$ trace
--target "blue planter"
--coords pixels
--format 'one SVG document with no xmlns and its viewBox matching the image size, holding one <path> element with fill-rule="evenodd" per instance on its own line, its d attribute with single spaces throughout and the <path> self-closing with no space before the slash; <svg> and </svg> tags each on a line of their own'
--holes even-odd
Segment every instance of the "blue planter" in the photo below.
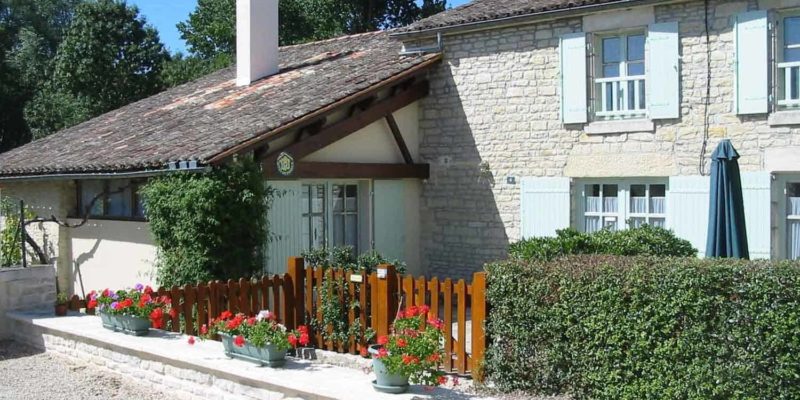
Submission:
<svg viewBox="0 0 800 400">
<path fill-rule="evenodd" d="M 261 366 L 274 367 L 279 367 L 285 365 L 285 358 L 287 353 L 287 349 L 282 349 L 270 344 L 261 347 L 257 347 L 246 341 L 244 346 L 240 347 L 234 345 L 232 336 L 225 334 L 219 334 L 227 357 L 240 359 L 257 364 Z"/>
<path fill-rule="evenodd" d="M 367 349 L 372 356 L 373 369 L 376 375 L 376 381 L 373 381 L 373 386 L 376 391 L 387 393 L 403 393 L 407 391 L 409 386 L 408 377 L 400 374 L 394 374 L 390 373 L 384 363 L 379 359 L 375 357 L 382 345 L 372 345 Z"/>
<path fill-rule="evenodd" d="M 99 313 L 103 327 L 110 330 L 136 336 L 143 336 L 149 334 L 150 322 L 148 319 L 123 315 L 113 315 L 100 312 Z"/>
</svg>

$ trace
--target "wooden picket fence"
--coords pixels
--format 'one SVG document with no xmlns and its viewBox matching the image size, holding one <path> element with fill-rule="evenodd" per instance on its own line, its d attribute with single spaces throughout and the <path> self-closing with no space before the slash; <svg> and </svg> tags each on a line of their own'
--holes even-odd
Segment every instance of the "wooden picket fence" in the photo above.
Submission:
<svg viewBox="0 0 800 400">
<path fill-rule="evenodd" d="M 170 321 L 169 330 L 197 336 L 199 327 L 216 317 L 225 310 L 253 315 L 264 309 L 272 311 L 290 330 L 315 319 L 322 325 L 322 299 L 320 295 L 325 277 L 343 282 L 353 306 L 348 308 L 348 324 L 359 322 L 362 335 L 368 329 L 374 330 L 377 335 L 387 335 L 398 309 L 424 305 L 430 307 L 430 316 L 438 316 L 443 322 L 445 355 L 441 367 L 445 372 L 461 374 L 471 373 L 475 378 L 482 378 L 480 365 L 484 355 L 486 340 L 484 328 L 487 308 L 485 293 L 487 276 L 483 272 L 475 273 L 471 282 L 433 279 L 398 274 L 392 265 L 381 265 L 373 274 L 355 273 L 338 268 L 322 268 L 306 267 L 303 258 L 291 257 L 288 261 L 286 274 L 263 277 L 259 280 L 217 281 L 202 284 L 158 289 L 158 294 L 170 298 L 173 306 L 178 312 L 166 317 Z M 366 343 L 351 337 L 346 341 L 324 341 L 322 332 L 316 331 L 313 335 L 314 344 L 317 348 L 344 353 L 357 353 Z M 70 310 L 85 308 L 86 301 L 74 295 L 70 303 Z M 339 292 L 340 299 L 344 300 L 345 293 Z"/>
</svg>

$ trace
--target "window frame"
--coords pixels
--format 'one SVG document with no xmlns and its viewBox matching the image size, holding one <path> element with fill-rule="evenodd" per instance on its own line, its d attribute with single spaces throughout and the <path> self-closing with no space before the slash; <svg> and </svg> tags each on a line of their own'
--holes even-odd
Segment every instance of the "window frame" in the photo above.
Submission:
<svg viewBox="0 0 800 400">
<path fill-rule="evenodd" d="M 777 207 L 773 211 L 774 220 L 777 220 L 777 232 L 773 231 L 774 236 L 772 241 L 773 257 L 782 260 L 788 260 L 790 255 L 789 252 L 789 220 L 800 220 L 800 216 L 796 215 L 789 215 L 788 188 L 788 184 L 800 184 L 800 173 L 776 173 L 773 182 L 773 207 Z"/>
<path fill-rule="evenodd" d="M 651 218 L 659 218 L 663 219 L 665 228 L 668 228 L 668 204 L 665 203 L 664 213 L 660 214 L 649 213 L 645 214 L 639 213 L 632 215 L 630 211 L 631 191 L 631 186 L 636 185 L 646 185 L 649 201 L 650 185 L 663 185 L 665 189 L 665 202 L 669 195 L 669 177 L 645 177 L 643 178 L 600 178 L 580 179 L 575 181 L 575 193 L 577 197 L 577 208 L 575 225 L 578 230 L 582 232 L 587 232 L 586 221 L 586 216 L 600 216 L 601 218 L 601 226 L 603 226 L 603 216 L 616 216 L 616 222 L 615 230 L 622 230 L 627 229 L 631 226 L 629 222 L 632 217 L 636 219 L 646 214 L 648 223 Z M 617 185 L 617 213 L 599 213 L 591 212 L 587 215 L 586 208 L 586 185 L 610 185 Z"/>
<path fill-rule="evenodd" d="M 111 181 L 123 179 L 124 178 L 106 179 L 100 179 L 85 179 L 75 180 L 76 195 L 75 208 L 69 217 L 80 219 L 86 218 L 96 220 L 111 220 L 126 221 L 147 222 L 146 216 L 137 214 L 138 209 L 137 205 L 140 198 L 138 192 L 141 186 L 146 183 L 146 179 L 138 178 L 133 178 L 129 179 L 130 190 L 128 194 L 128 199 L 130 206 L 130 211 L 128 215 L 108 215 L 109 194 Z M 90 214 L 86 216 L 84 211 L 86 206 L 83 202 L 83 187 L 85 182 L 90 180 L 97 181 L 101 181 L 103 186 L 103 197 L 97 201 L 102 202 L 103 215 Z"/>
<path fill-rule="evenodd" d="M 775 30 L 775 43 L 773 60 L 774 64 L 773 72 L 774 80 L 773 87 L 775 103 L 774 110 L 778 112 L 787 111 L 800 111 L 800 90 L 798 90 L 798 98 L 791 100 L 792 104 L 787 105 L 781 103 L 786 101 L 786 84 L 785 73 L 782 69 L 786 64 L 784 61 L 786 48 L 785 43 L 785 18 L 800 17 L 800 8 L 793 8 L 791 9 L 781 10 L 777 11 L 773 19 Z M 800 61 L 792 62 L 793 66 L 788 68 L 796 68 L 798 76 L 798 80 L 800 80 Z M 794 47 L 800 49 L 800 44 L 799 44 Z"/>
<path fill-rule="evenodd" d="M 592 33 L 592 46 L 594 50 L 591 59 L 590 91 L 591 95 L 592 121 L 609 121 L 643 119 L 648 117 L 647 86 L 647 80 L 648 26 L 643 26 Z M 637 96 L 644 107 L 631 109 L 622 109 L 622 105 L 628 103 L 627 84 L 625 90 L 626 95 L 619 94 L 616 99 L 620 102 L 620 110 L 604 111 L 603 103 L 606 98 L 604 89 L 608 83 L 619 82 L 632 82 L 641 81 L 640 85 L 644 93 L 643 97 L 638 96 L 638 92 L 634 94 L 634 103 Z M 618 37 L 620 41 L 620 48 L 619 77 L 604 77 L 604 57 L 603 40 Z M 642 36 L 644 44 L 642 64 L 645 72 L 641 75 L 628 75 L 628 38 L 632 36 Z"/>
<path fill-rule="evenodd" d="M 355 215 L 356 219 L 356 244 L 353 248 L 357 256 L 364 246 L 363 235 L 370 235 L 369 230 L 362 226 L 363 218 L 371 219 L 370 215 L 362 214 L 371 212 L 371 208 L 369 204 L 362 204 L 363 187 L 361 182 L 370 182 L 367 180 L 358 179 L 352 180 L 338 180 L 334 179 L 330 180 L 305 179 L 300 181 L 301 186 L 301 190 L 308 186 L 315 186 L 320 185 L 324 186 L 325 199 L 324 200 L 323 222 L 325 230 L 324 239 L 324 248 L 329 249 L 335 247 L 333 232 L 334 217 L 337 215 Z M 333 202 L 334 202 L 333 191 L 334 186 L 344 186 L 346 191 L 346 186 L 355 186 L 356 190 L 356 211 L 344 211 L 341 213 L 334 211 Z M 306 212 L 301 214 L 300 223 L 305 223 Z M 302 244 L 310 247 L 311 242 Z M 344 233 L 345 236 L 347 234 L 346 227 Z M 346 210 L 346 205 L 343 204 L 344 210 Z M 366 189 L 371 192 L 371 187 Z"/>
</svg>

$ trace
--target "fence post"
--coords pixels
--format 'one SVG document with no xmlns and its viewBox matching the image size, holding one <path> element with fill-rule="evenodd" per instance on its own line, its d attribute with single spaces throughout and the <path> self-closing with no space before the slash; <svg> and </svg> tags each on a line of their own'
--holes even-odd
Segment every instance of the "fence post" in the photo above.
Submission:
<svg viewBox="0 0 800 400">
<path fill-rule="evenodd" d="M 471 311 L 471 329 L 472 343 L 471 356 L 472 360 L 471 371 L 474 379 L 481 382 L 483 378 L 483 369 L 482 365 L 484 357 L 486 342 L 485 331 L 486 309 L 486 272 L 477 272 L 473 274 L 472 284 Z"/>
<path fill-rule="evenodd" d="M 396 316 L 398 305 L 397 292 L 398 294 L 398 278 L 394 265 L 382 264 L 377 267 L 377 276 L 376 295 L 377 305 L 376 309 L 377 313 L 373 315 L 373 328 L 378 336 L 384 335 L 388 335 L 390 331 L 390 326 Z"/>
<path fill-rule="evenodd" d="M 293 317 L 294 328 L 304 324 L 305 320 L 304 311 L 304 301 L 305 303 L 304 290 L 305 266 L 303 257 L 289 257 L 288 262 L 287 270 L 292 280 L 293 288 L 293 309 L 294 319 Z"/>
</svg>

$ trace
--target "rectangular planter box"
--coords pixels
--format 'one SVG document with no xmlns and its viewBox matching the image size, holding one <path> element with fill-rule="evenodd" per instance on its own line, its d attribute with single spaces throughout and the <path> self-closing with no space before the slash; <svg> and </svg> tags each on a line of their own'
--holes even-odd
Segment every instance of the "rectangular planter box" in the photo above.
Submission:
<svg viewBox="0 0 800 400">
<path fill-rule="evenodd" d="M 150 321 L 142 318 L 122 315 L 112 315 L 100 312 L 99 313 L 103 327 L 110 330 L 136 336 L 143 336 L 149 334 Z"/>
<path fill-rule="evenodd" d="M 226 356 L 233 358 L 237 358 L 263 366 L 274 367 L 279 367 L 285 365 L 285 359 L 287 352 L 286 348 L 282 350 L 272 345 L 267 345 L 263 347 L 257 347 L 246 341 L 245 345 L 241 347 L 234 346 L 233 337 L 225 334 L 220 334 Z"/>
</svg>

